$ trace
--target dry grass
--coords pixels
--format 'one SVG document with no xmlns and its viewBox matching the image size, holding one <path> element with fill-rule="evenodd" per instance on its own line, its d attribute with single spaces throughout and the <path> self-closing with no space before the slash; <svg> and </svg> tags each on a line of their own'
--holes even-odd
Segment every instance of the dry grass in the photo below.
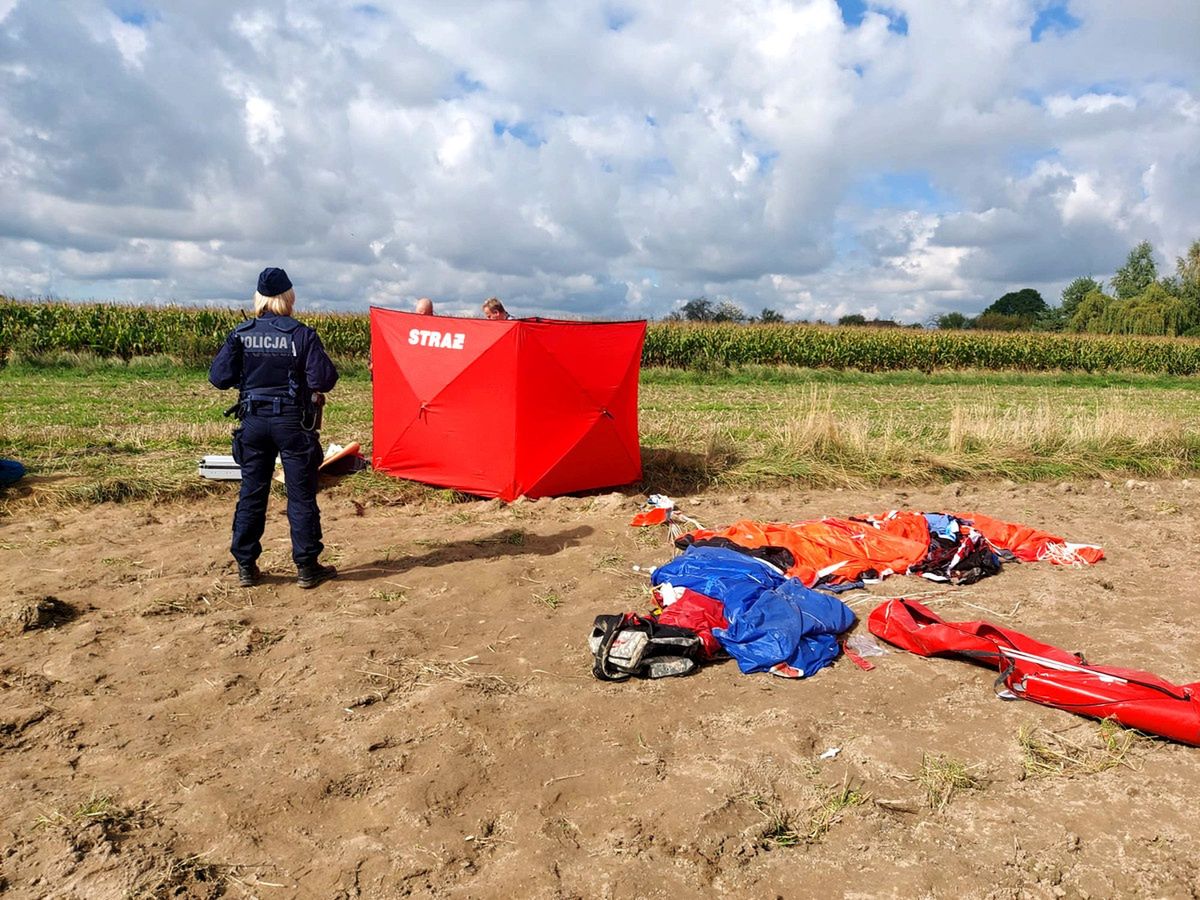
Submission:
<svg viewBox="0 0 1200 900">
<path fill-rule="evenodd" d="M 1052 733 L 1030 726 L 1022 726 L 1018 736 L 1023 772 L 1026 777 L 1071 777 L 1077 775 L 1091 775 L 1121 766 L 1136 768 L 1133 753 L 1136 748 L 1149 742 L 1150 738 L 1138 731 L 1125 728 L 1114 721 L 1106 719 L 1095 726 L 1081 726 L 1071 729 L 1086 728 L 1087 732 L 1078 740 L 1067 737 L 1065 733 Z"/>
<path fill-rule="evenodd" d="M 520 683 L 501 674 L 482 672 L 472 667 L 473 658 L 458 661 L 436 660 L 425 660 L 394 656 L 383 660 L 369 659 L 356 671 L 367 678 L 373 689 L 370 701 L 349 703 L 360 706 L 385 699 L 396 690 L 407 693 L 422 687 L 430 687 L 440 683 L 453 683 L 485 695 L 499 695 L 515 693 L 521 689 Z"/>
<path fill-rule="evenodd" d="M 980 775 L 975 774 L 974 767 L 968 766 L 960 761 L 941 755 L 933 757 L 923 755 L 920 769 L 912 778 L 924 789 L 929 807 L 938 812 L 943 811 L 957 793 L 968 790 L 982 790 L 986 785 L 986 780 Z"/>
<path fill-rule="evenodd" d="M 764 848 L 787 847 L 820 842 L 837 822 L 841 821 L 847 811 L 868 801 L 867 794 L 851 787 L 848 776 L 841 784 L 826 789 L 811 808 L 804 815 L 788 810 L 774 791 L 741 794 L 738 798 L 750 804 L 764 819 L 759 839 Z"/>
<path fill-rule="evenodd" d="M 1194 469 L 1200 450 L 1184 422 L 1186 395 L 1150 397 L 1138 390 L 1100 392 L 1084 387 L 1057 387 L 1047 380 L 1045 389 L 965 387 L 955 393 L 945 386 L 911 387 L 888 385 L 875 393 L 847 384 L 784 385 L 733 390 L 716 385 L 689 385 L 686 393 L 664 388 L 641 417 L 646 443 L 693 449 L 691 481 L 736 485 L 768 480 L 853 488 L 890 481 L 915 483 L 1000 476 L 1022 480 L 1057 477 L 1091 477 L 1120 471 L 1171 477 Z M 647 467 L 663 469 L 647 482 L 658 485 L 678 473 L 651 454 Z"/>
<path fill-rule="evenodd" d="M 147 809 L 135 809 L 122 806 L 115 802 L 110 795 L 93 792 L 88 799 L 65 811 L 56 808 L 45 811 L 34 820 L 34 829 L 50 827 L 68 827 L 98 823 L 106 829 L 113 828 L 125 828 L 137 823 L 147 813 Z"/>
<path fill-rule="evenodd" d="M 166 597 L 153 599 L 142 608 L 139 614 L 144 617 L 180 615 L 203 615 L 212 610 L 212 604 L 200 595 L 186 594 L 176 597 Z"/>
<path fill-rule="evenodd" d="M 189 896 L 194 889 L 201 897 L 207 893 L 204 888 L 225 878 L 243 886 L 247 886 L 245 882 L 238 879 L 235 874 L 239 868 L 234 866 L 220 866 L 203 862 L 200 853 L 182 858 L 171 856 L 156 870 L 147 873 L 141 883 L 129 891 L 126 900 L 160 900 L 164 898 Z"/>
<path fill-rule="evenodd" d="M 829 789 L 810 812 L 805 840 L 810 843 L 820 841 L 836 823 L 842 819 L 847 810 L 863 804 L 870 798 L 864 793 L 851 787 L 848 776 L 841 785 Z"/>
</svg>

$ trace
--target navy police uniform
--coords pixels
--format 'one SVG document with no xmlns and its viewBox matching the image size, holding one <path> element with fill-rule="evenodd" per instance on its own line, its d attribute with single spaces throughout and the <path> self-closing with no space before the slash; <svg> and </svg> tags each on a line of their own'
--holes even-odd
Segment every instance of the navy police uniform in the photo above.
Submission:
<svg viewBox="0 0 1200 900">
<path fill-rule="evenodd" d="M 241 490 L 234 517 L 231 550 L 240 567 L 254 567 L 263 549 L 261 544 L 272 475 L 277 454 L 282 459 L 287 493 L 287 510 L 294 561 L 299 569 L 315 566 L 323 549 L 320 516 L 316 498 L 318 469 L 323 457 L 315 427 L 316 410 L 312 401 L 312 393 L 332 390 L 339 376 L 314 330 L 291 317 L 268 312 L 233 329 L 210 367 L 209 380 L 217 389 L 240 388 L 237 412 L 241 424 L 233 432 L 232 453 L 242 472 Z"/>
</svg>

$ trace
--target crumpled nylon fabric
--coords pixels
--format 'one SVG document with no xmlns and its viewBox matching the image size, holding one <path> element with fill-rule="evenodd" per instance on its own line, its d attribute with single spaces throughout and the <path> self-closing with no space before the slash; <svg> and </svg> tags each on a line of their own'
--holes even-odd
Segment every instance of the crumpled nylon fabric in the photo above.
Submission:
<svg viewBox="0 0 1200 900">
<path fill-rule="evenodd" d="M 769 564 L 737 552 L 715 547 L 694 547 L 652 573 L 652 583 L 684 587 L 722 602 L 729 627 L 711 632 L 745 673 L 765 671 L 782 662 L 809 676 L 834 661 L 839 653 L 837 636 L 854 625 L 855 614 L 837 598 L 805 588 L 797 579 L 784 577 Z"/>
</svg>

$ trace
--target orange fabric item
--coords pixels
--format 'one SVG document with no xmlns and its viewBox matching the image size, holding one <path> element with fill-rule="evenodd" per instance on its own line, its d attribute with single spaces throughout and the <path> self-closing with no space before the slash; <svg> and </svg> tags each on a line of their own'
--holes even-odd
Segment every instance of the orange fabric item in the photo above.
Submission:
<svg viewBox="0 0 1200 900">
<path fill-rule="evenodd" d="M 1007 522 L 974 512 L 952 513 L 958 518 L 969 521 L 997 548 L 1009 550 L 1019 559 L 1026 561 L 1037 561 L 1050 557 L 1050 562 L 1057 563 L 1073 560 L 1061 560 L 1055 555 L 1053 545 L 1057 545 L 1057 549 L 1078 557 L 1078 562 L 1095 563 L 1104 558 L 1104 553 L 1101 547 L 1090 545 L 1068 544 L 1063 538 L 1027 525 Z"/>
<path fill-rule="evenodd" d="M 862 518 L 886 533 L 908 539 L 921 544 L 927 547 L 929 540 L 929 528 L 924 513 L 911 511 L 894 510 L 875 516 L 867 516 Z"/>
<path fill-rule="evenodd" d="M 785 572 L 811 588 L 827 574 L 831 583 L 854 581 L 871 571 L 881 578 L 891 574 L 902 574 L 926 557 L 930 541 L 927 521 L 923 512 L 892 511 L 855 520 L 831 518 L 792 524 L 764 523 L 744 519 L 722 529 L 701 529 L 689 533 L 692 539 L 723 538 L 745 548 L 782 547 L 793 553 L 794 564 Z M 1009 550 L 1019 559 L 1027 561 L 1047 560 L 1056 564 L 1093 564 L 1104 558 L 1102 547 L 1068 543 L 1062 538 L 1027 525 L 1006 522 L 982 514 L 966 512 L 950 514 L 973 525 L 995 548 Z"/>
<path fill-rule="evenodd" d="M 665 524 L 669 520 L 670 509 L 661 507 L 651 509 L 647 511 L 637 512 L 629 524 L 633 527 L 645 527 Z"/>
<path fill-rule="evenodd" d="M 832 582 L 855 581 L 869 571 L 880 577 L 895 573 L 905 573 L 909 567 L 923 559 L 928 547 L 928 529 L 922 541 L 880 530 L 869 524 L 842 519 L 827 518 L 822 520 L 792 524 L 762 523 L 744 520 L 720 530 L 702 529 L 690 533 L 694 539 L 724 538 L 746 548 L 769 546 L 785 548 L 792 553 L 795 563 L 785 572 L 811 588 L 823 575 L 829 574 Z"/>
</svg>

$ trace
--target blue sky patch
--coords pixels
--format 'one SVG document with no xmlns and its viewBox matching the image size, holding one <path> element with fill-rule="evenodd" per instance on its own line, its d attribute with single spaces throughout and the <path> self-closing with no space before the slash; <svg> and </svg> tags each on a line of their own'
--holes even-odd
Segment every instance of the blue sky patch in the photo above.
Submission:
<svg viewBox="0 0 1200 900">
<path fill-rule="evenodd" d="M 531 123 L 521 121 L 510 123 L 500 120 L 493 120 L 493 133 L 498 137 L 509 135 L 529 147 L 536 147 L 545 143 L 544 139 L 538 134 Z"/>
<path fill-rule="evenodd" d="M 352 7 L 353 12 L 371 19 L 381 19 L 385 17 L 385 13 L 378 7 L 370 3 L 361 3 Z"/>
<path fill-rule="evenodd" d="M 465 93 L 472 93 L 480 91 L 484 89 L 484 84 L 472 78 L 466 71 L 461 70 L 455 73 L 454 80 L 456 85 Z"/>
<path fill-rule="evenodd" d="M 1060 158 L 1059 151 L 1055 148 L 1046 148 L 1041 150 L 1025 149 L 1014 150 L 1009 154 L 1008 159 L 1010 166 L 1015 173 L 1021 177 L 1025 177 L 1031 174 L 1039 162 L 1056 160 Z"/>
<path fill-rule="evenodd" d="M 887 17 L 888 21 L 888 30 L 899 35 L 908 35 L 908 25 L 907 18 L 900 12 L 885 6 L 869 4 L 863 0 L 836 0 L 844 23 L 849 27 L 854 28 L 861 25 L 866 12 L 870 9 Z"/>
<path fill-rule="evenodd" d="M 625 28 L 634 19 L 634 15 L 627 11 L 615 8 L 610 8 L 605 13 L 605 17 L 606 27 L 611 31 L 618 32 Z"/>
<path fill-rule="evenodd" d="M 868 5 L 862 0 L 837 0 L 837 4 L 839 8 L 844 23 L 850 27 L 855 27 L 860 26 Z"/>
<path fill-rule="evenodd" d="M 1071 14 L 1066 3 L 1054 3 L 1038 11 L 1031 29 L 1031 42 L 1039 42 L 1047 31 L 1054 35 L 1062 35 L 1080 27 L 1082 21 Z"/>
<path fill-rule="evenodd" d="M 904 36 L 908 35 L 908 25 L 907 18 L 901 13 L 885 9 L 879 10 L 889 19 L 888 30 L 896 34 Z"/>
<path fill-rule="evenodd" d="M 668 157 L 658 157 L 644 160 L 639 165 L 637 171 L 639 178 L 646 179 L 663 179 L 672 177 L 677 173 Z"/>
<path fill-rule="evenodd" d="M 132 25 L 141 28 L 147 27 L 157 17 L 140 4 L 135 2 L 114 2 L 109 4 L 109 8 L 123 23 Z"/>
<path fill-rule="evenodd" d="M 1089 94 L 1102 95 L 1125 96 L 1129 93 L 1128 86 L 1120 82 L 1115 81 L 1106 81 L 1094 82 L 1087 85 L 1074 96 L 1081 96 Z"/>
<path fill-rule="evenodd" d="M 919 171 L 881 173 L 861 179 L 851 190 L 851 195 L 868 207 L 877 208 L 881 207 L 918 210 L 933 212 L 945 212 L 957 209 L 951 199 L 934 187 L 927 174 Z"/>
</svg>

